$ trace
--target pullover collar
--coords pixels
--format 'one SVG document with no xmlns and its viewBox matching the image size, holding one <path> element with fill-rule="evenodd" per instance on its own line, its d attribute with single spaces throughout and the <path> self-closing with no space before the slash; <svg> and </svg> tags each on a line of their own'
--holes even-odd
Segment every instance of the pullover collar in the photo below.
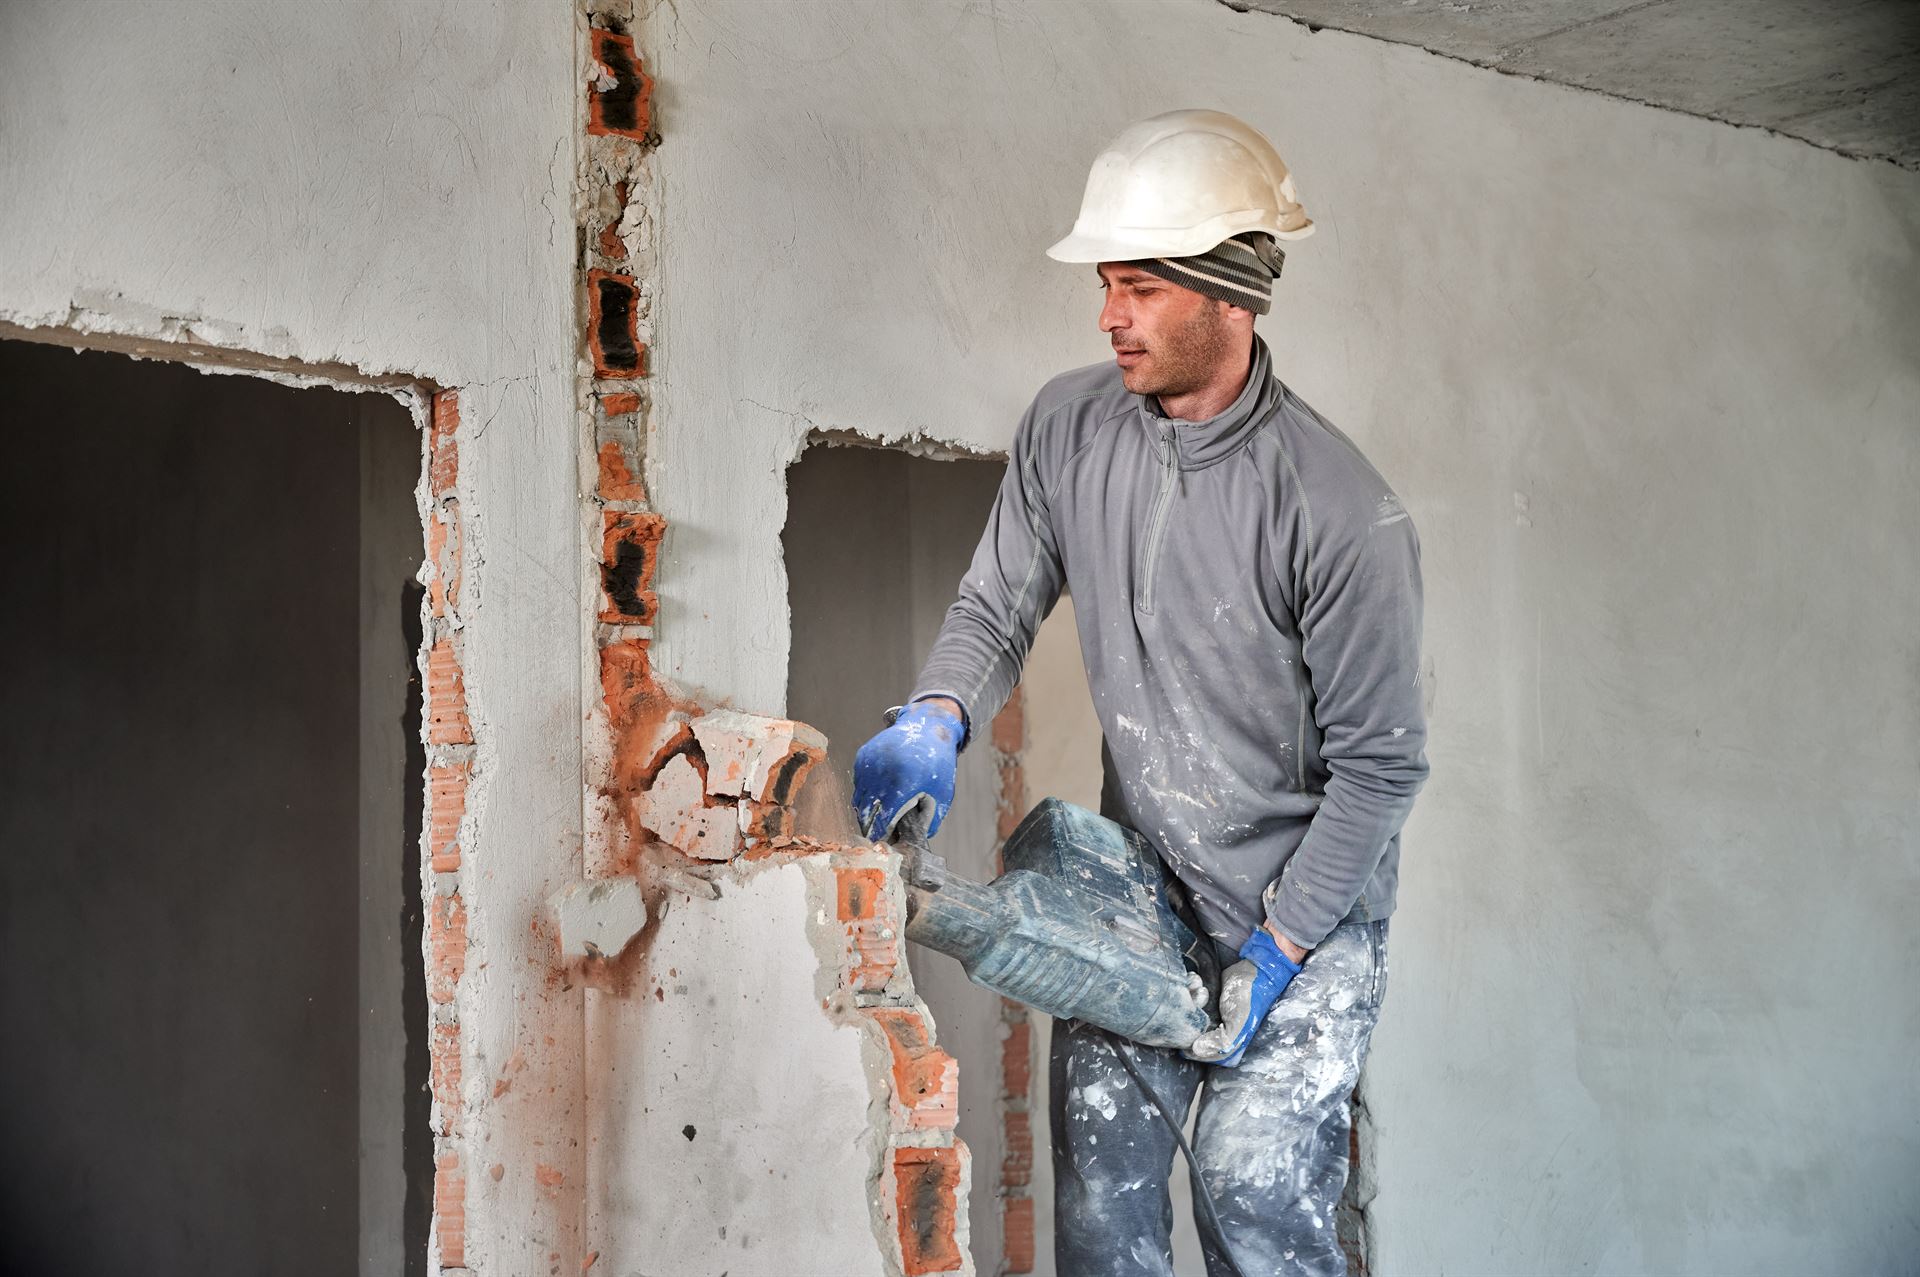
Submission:
<svg viewBox="0 0 1920 1277">
<path fill-rule="evenodd" d="M 1248 379 L 1239 396 L 1228 408 L 1211 418 L 1191 423 L 1164 416 L 1155 397 L 1135 396 L 1139 420 L 1147 432 L 1156 456 L 1164 462 L 1166 441 L 1170 436 L 1180 471 L 1202 470 L 1223 460 L 1244 447 L 1281 401 L 1285 389 L 1272 375 L 1270 355 L 1265 342 L 1255 335 Z"/>
</svg>

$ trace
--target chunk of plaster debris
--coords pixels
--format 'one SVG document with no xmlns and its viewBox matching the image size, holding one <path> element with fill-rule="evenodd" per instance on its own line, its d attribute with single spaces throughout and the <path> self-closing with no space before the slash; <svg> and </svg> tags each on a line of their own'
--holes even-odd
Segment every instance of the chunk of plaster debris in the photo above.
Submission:
<svg viewBox="0 0 1920 1277">
<path fill-rule="evenodd" d="M 631 878 L 612 878 L 571 884 L 554 893 L 547 902 L 557 923 L 562 954 L 567 959 L 618 956 L 648 925 L 648 912 L 639 883 Z"/>
<path fill-rule="evenodd" d="M 829 743 L 822 734 L 805 724 L 789 720 L 778 720 L 755 757 L 747 781 L 747 795 L 756 801 L 786 806 L 793 802 L 801 780 L 812 765 L 825 757 Z"/>
<path fill-rule="evenodd" d="M 728 860 L 739 850 L 740 836 L 735 809 L 731 805 L 708 806 L 700 774 L 684 753 L 669 760 L 637 803 L 641 824 L 653 834 L 691 857 L 710 860 Z"/>
<path fill-rule="evenodd" d="M 692 729 L 707 763 L 707 792 L 719 796 L 740 796 L 744 789 L 751 763 L 770 720 L 729 710 L 716 710 L 693 721 Z"/>
<path fill-rule="evenodd" d="M 782 785 L 782 794 L 769 793 L 777 781 L 795 779 L 794 767 L 784 765 L 797 752 L 812 760 L 825 755 L 827 742 L 821 734 L 805 724 L 786 719 L 775 719 L 728 710 L 715 710 L 694 721 L 692 729 L 708 764 L 707 791 L 714 795 L 785 804 L 791 801 L 791 784 Z"/>
</svg>

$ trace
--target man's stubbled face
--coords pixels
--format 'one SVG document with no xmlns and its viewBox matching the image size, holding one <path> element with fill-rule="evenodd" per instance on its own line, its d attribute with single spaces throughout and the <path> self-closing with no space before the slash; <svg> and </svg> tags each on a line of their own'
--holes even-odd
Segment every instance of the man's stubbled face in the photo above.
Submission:
<svg viewBox="0 0 1920 1277">
<path fill-rule="evenodd" d="M 1098 269 L 1106 295 L 1098 324 L 1109 336 L 1128 391 L 1138 394 L 1174 399 L 1205 387 L 1222 363 L 1232 359 L 1237 348 L 1235 334 L 1226 316 L 1230 306 L 1128 264 L 1103 262 Z"/>
</svg>

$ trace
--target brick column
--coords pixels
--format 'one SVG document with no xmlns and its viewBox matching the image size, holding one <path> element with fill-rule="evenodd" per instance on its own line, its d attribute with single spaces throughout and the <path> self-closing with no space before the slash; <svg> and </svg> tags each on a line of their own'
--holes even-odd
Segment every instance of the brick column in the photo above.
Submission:
<svg viewBox="0 0 1920 1277">
<path fill-rule="evenodd" d="M 1002 1204 L 1004 1243 L 1003 1274 L 1032 1273 L 1035 1259 L 1035 1221 L 1032 1188 L 1034 1114 L 1039 1110 L 1033 1095 L 1033 1040 L 1030 1011 L 1022 1004 L 1001 998 L 1002 1043 L 998 1105 L 1003 1126 L 1003 1159 L 998 1188 Z M 997 836 L 1003 844 L 1027 813 L 1029 803 L 1024 776 L 1023 755 L 1026 744 L 1023 689 L 1016 686 L 1006 705 L 992 723 L 991 744 L 998 777 Z M 996 856 L 996 870 L 1003 869 Z"/>
<path fill-rule="evenodd" d="M 460 405 L 457 391 L 447 390 L 433 395 L 426 441 L 428 615 L 422 664 L 428 768 L 421 870 L 426 893 L 426 973 L 430 1009 L 429 1060 L 435 1157 L 432 1245 L 436 1265 L 442 1274 L 466 1270 L 465 1220 L 467 1163 L 462 1084 L 465 1047 L 458 1000 L 467 958 L 467 911 L 461 894 L 468 794 L 475 767 L 474 737 L 467 707 L 459 622 L 463 541 L 458 494 Z"/>
<path fill-rule="evenodd" d="M 657 677 L 648 654 L 660 610 L 654 582 L 666 520 L 652 508 L 643 470 L 653 418 L 647 365 L 655 227 L 649 208 L 657 133 L 651 109 L 653 84 L 632 38 L 632 0 L 584 0 L 589 46 L 578 230 L 584 433 L 582 467 L 598 592 L 592 627 L 605 739 L 590 743 L 586 769 L 592 806 L 586 877 L 689 880 L 731 863 L 796 859 L 830 889 L 833 906 L 817 923 L 834 980 L 819 1012 L 852 1020 L 883 1044 L 892 1068 L 876 1082 L 886 1098 L 870 1110 L 877 1147 L 869 1205 L 887 1266 L 909 1276 L 971 1272 L 964 1235 L 968 1151 L 957 1137 L 958 1065 L 935 1041 L 934 1026 L 900 957 L 905 898 L 892 854 L 883 847 L 824 843 L 794 832 L 794 803 L 809 773 L 825 756 L 825 740 L 803 724 L 704 705 Z M 618 995 L 626 992 L 613 956 L 575 961 L 569 975 Z M 621 1258 L 623 1264 L 672 1265 L 672 1256 Z"/>
</svg>

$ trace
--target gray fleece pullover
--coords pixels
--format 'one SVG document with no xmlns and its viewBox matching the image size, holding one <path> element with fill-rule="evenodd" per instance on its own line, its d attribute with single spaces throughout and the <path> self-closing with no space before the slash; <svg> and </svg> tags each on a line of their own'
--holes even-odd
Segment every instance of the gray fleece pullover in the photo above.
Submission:
<svg viewBox="0 0 1920 1277">
<path fill-rule="evenodd" d="M 1400 829 L 1428 772 L 1419 671 L 1421 588 L 1417 534 L 1401 502 L 1353 444 L 1272 376 L 1267 347 L 1256 337 L 1252 373 L 1238 400 L 1216 418 L 1190 423 L 1161 417 L 1156 401 L 1129 393 L 1111 362 L 1067 373 L 1046 384 L 1023 419 L 986 531 L 920 676 L 914 697 L 953 696 L 977 725 L 997 714 L 1017 681 L 1037 627 L 1066 587 L 1074 597 L 1080 642 L 1106 744 L 1104 813 L 1147 834 L 1191 894 L 1202 927 L 1235 950 L 1265 917 L 1294 942 L 1313 948 L 1340 922 L 1385 918 L 1395 907 Z"/>
</svg>

